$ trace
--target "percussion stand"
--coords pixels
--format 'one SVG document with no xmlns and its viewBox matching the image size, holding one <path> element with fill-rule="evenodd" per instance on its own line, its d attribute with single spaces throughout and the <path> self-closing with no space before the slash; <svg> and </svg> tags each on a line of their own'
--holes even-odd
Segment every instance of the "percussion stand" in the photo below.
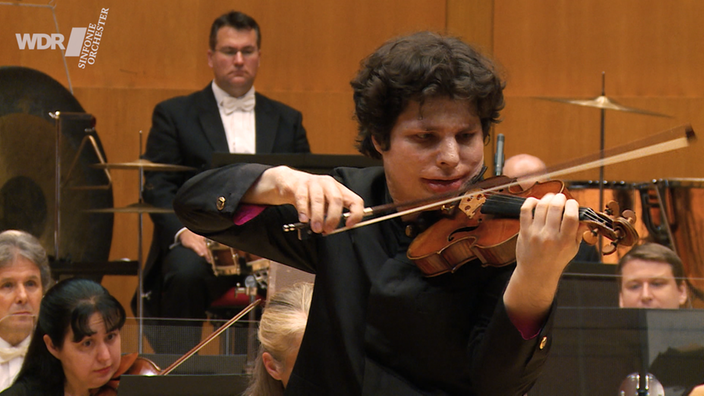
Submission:
<svg viewBox="0 0 704 396">
<path fill-rule="evenodd" d="M 138 297 L 137 315 L 138 325 L 138 353 L 142 355 L 143 351 L 144 319 L 144 303 L 143 301 L 145 297 L 143 289 L 143 216 L 143 212 L 139 210 L 138 215 Z M 143 191 L 144 167 L 139 167 L 138 188 L 138 205 L 143 205 Z M 139 134 L 139 154 L 141 157 L 142 149 L 142 132 L 140 129 Z"/>
<path fill-rule="evenodd" d="M 600 160 L 604 160 L 605 140 L 605 108 L 600 108 L 600 143 L 599 150 Z M 604 210 L 604 166 L 602 161 L 599 170 L 599 211 Z M 603 236 L 599 233 L 597 246 L 598 248 L 598 252 L 601 256 L 603 248 Z M 601 96 L 605 98 L 605 72 L 602 70 L 602 87 Z"/>
</svg>

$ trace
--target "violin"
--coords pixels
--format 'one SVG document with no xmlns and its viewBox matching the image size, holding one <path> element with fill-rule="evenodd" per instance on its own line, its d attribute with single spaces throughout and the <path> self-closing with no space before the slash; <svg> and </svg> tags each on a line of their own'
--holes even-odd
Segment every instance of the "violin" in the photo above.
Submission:
<svg viewBox="0 0 704 396">
<path fill-rule="evenodd" d="M 125 374 L 134 375 L 166 375 L 170 373 L 214 339 L 262 302 L 260 298 L 251 303 L 236 315 L 189 351 L 179 358 L 166 368 L 162 370 L 152 361 L 143 357 L 139 357 L 137 353 L 123 355 L 118 369 L 107 383 L 101 387 L 91 391 L 91 396 L 117 396 L 117 392 L 121 375 Z"/>
<path fill-rule="evenodd" d="M 92 391 L 90 396 L 117 396 L 117 391 L 121 375 L 125 374 L 134 375 L 160 375 L 162 371 L 153 361 L 143 357 L 139 357 L 137 353 L 131 353 L 122 356 L 119 368 L 114 374 L 112 378 L 103 386 Z"/>
<path fill-rule="evenodd" d="M 571 198 L 562 181 L 554 180 L 537 183 L 526 190 L 522 190 L 513 179 L 501 175 L 485 180 L 482 184 L 485 189 L 467 192 L 462 199 L 452 205 L 445 205 L 441 210 L 443 217 L 419 234 L 412 242 L 407 252 L 407 257 L 412 260 L 427 278 L 455 271 L 466 263 L 478 257 L 485 266 L 504 266 L 516 261 L 516 247 L 519 225 L 520 208 L 527 197 L 540 198 L 548 193 L 562 193 Z M 634 227 L 636 221 L 635 212 L 628 210 L 619 215 L 618 203 L 611 202 L 604 213 L 597 212 L 590 208 L 579 208 L 579 220 L 590 229 L 583 234 L 585 242 L 594 245 L 599 234 L 612 241 L 603 251 L 604 255 L 614 253 L 618 245 L 631 246 L 637 242 L 639 237 Z"/>
</svg>

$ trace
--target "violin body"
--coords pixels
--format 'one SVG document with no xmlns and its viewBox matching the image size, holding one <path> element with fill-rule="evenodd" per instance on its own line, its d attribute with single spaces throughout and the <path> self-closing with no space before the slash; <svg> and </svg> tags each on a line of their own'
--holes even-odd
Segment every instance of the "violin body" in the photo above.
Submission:
<svg viewBox="0 0 704 396">
<path fill-rule="evenodd" d="M 408 250 L 407 254 L 428 278 L 449 272 L 453 273 L 463 265 L 476 258 L 480 259 L 483 265 L 502 266 L 516 262 L 515 254 L 519 225 L 515 218 L 497 217 L 483 213 L 481 209 L 488 198 L 480 192 L 469 191 L 459 204 L 452 208 L 452 216 L 437 222 L 415 238 Z M 524 197 L 538 197 L 550 192 L 560 192 L 564 190 L 564 184 L 556 181 L 522 191 L 518 185 L 494 190 L 494 194 L 506 194 Z M 494 183 L 484 184 L 487 188 L 510 184 L 512 180 L 504 175 L 489 179 Z"/>
<path fill-rule="evenodd" d="M 408 249 L 407 255 L 428 278 L 449 272 L 453 273 L 464 264 L 477 258 L 486 266 L 504 266 L 515 262 L 517 240 L 520 224 L 518 220 L 522 203 L 529 197 L 541 198 L 548 193 L 562 193 L 571 198 L 562 181 L 554 180 L 537 183 L 524 191 L 511 179 L 504 176 L 499 176 L 487 180 L 483 185 L 487 191 L 468 191 L 458 204 L 446 210 L 450 215 L 438 221 L 415 238 Z M 586 224 L 590 230 L 585 232 L 584 239 L 589 243 L 596 243 L 596 235 L 601 234 L 613 241 L 612 246 L 606 253 L 612 253 L 618 244 L 632 246 L 638 239 L 638 234 L 633 225 L 636 216 L 630 211 L 624 213 L 628 219 L 616 218 L 610 212 L 618 212 L 618 207 L 610 204 L 607 214 L 597 213 L 588 208 L 580 208 L 580 221 Z"/>
<path fill-rule="evenodd" d="M 91 396 L 117 396 L 117 391 L 121 375 L 125 374 L 134 375 L 160 375 L 161 369 L 152 361 L 146 358 L 139 357 L 137 353 L 131 353 L 122 356 L 120 366 L 113 376 L 113 378 L 101 387 L 91 392 Z"/>
</svg>

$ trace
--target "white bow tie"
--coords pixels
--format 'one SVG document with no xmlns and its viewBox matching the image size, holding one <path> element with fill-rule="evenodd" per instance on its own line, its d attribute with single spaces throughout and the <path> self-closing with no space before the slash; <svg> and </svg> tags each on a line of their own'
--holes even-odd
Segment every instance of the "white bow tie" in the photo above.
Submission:
<svg viewBox="0 0 704 396">
<path fill-rule="evenodd" d="M 17 357 L 26 355 L 28 347 L 28 343 L 17 347 L 5 348 L 0 348 L 0 363 L 4 363 L 9 361 Z"/>
<path fill-rule="evenodd" d="M 222 105 L 224 109 L 226 114 L 232 114 L 235 110 L 246 111 L 253 111 L 255 104 L 255 99 L 254 95 L 248 95 L 241 98 L 235 98 L 230 96 L 226 97 L 222 100 Z"/>
</svg>

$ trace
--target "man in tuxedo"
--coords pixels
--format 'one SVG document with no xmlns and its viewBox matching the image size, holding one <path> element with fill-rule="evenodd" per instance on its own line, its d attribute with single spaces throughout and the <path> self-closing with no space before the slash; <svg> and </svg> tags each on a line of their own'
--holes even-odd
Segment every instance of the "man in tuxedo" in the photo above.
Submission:
<svg viewBox="0 0 704 396">
<path fill-rule="evenodd" d="M 173 199 L 180 186 L 193 175 L 210 168 L 213 153 L 220 152 L 261 154 L 276 153 L 309 153 L 310 149 L 300 112 L 288 106 L 257 93 L 253 85 L 260 64 L 261 52 L 261 38 L 259 26 L 254 19 L 240 12 L 232 11 L 217 18 L 212 25 L 207 59 L 215 78 L 204 89 L 190 95 L 166 100 L 156 106 L 144 158 L 157 163 L 181 165 L 196 168 L 193 172 L 145 172 L 144 198 L 146 202 L 160 208 L 171 208 Z M 145 329 L 150 342 L 157 352 L 183 353 L 199 342 L 202 320 L 210 303 L 241 280 L 234 276 L 215 276 L 209 263 L 211 259 L 205 238 L 186 229 L 173 213 L 162 214 L 152 213 L 151 218 L 154 224 L 153 239 L 145 267 L 144 288 L 144 316 L 167 318 L 199 319 L 170 331 L 163 329 L 157 334 L 151 329 Z M 132 309 L 137 313 L 135 296 Z M 181 320 L 169 324 L 184 324 Z"/>
<path fill-rule="evenodd" d="M 50 287 L 51 281 L 50 269 L 46 253 L 39 240 L 27 232 L 16 230 L 5 230 L 0 235 L 0 302 L 0 391 L 10 386 L 19 372 L 28 348 L 43 294 Z"/>
</svg>

